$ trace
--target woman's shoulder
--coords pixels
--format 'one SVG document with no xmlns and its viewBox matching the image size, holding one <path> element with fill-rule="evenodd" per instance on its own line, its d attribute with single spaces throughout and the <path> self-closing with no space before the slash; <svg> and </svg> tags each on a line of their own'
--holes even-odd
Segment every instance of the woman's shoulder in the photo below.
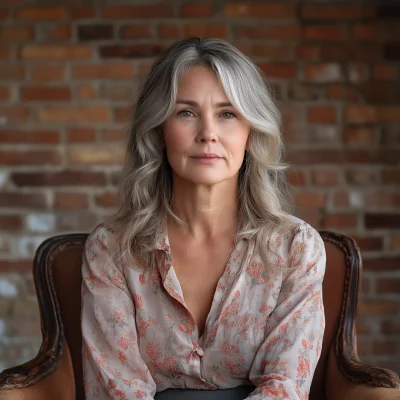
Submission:
<svg viewBox="0 0 400 400">
<path fill-rule="evenodd" d="M 289 215 L 286 223 L 275 228 L 272 232 L 269 239 L 269 249 L 274 254 L 279 254 L 279 259 L 282 264 L 286 264 L 288 258 L 293 244 L 301 242 L 304 245 L 312 245 L 317 244 L 318 245 L 322 244 L 322 239 L 317 230 L 310 224 L 300 218 L 293 215 Z"/>
<path fill-rule="evenodd" d="M 101 245 L 101 247 L 106 248 L 110 247 L 116 238 L 116 233 L 106 222 L 102 222 L 96 226 L 89 234 L 86 241 L 85 246 L 96 244 L 96 243 Z"/>
</svg>

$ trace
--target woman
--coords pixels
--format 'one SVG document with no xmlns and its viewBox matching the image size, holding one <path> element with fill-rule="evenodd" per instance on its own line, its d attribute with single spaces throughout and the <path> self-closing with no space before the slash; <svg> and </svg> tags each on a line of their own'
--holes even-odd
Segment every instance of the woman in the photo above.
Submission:
<svg viewBox="0 0 400 400">
<path fill-rule="evenodd" d="M 271 99 L 260 72 L 253 62 L 228 43 L 214 38 L 190 38 L 175 43 L 155 61 L 137 103 L 127 150 L 127 158 L 120 188 L 120 209 L 108 222 L 97 227 L 88 238 L 83 262 L 82 317 L 84 379 L 87 399 L 153 399 L 156 393 L 172 388 L 213 390 L 248 386 L 248 399 L 307 399 L 313 374 L 320 355 L 325 321 L 322 299 L 322 283 L 325 267 L 324 245 L 318 233 L 309 225 L 285 211 L 282 172 L 284 167 L 280 160 L 282 147 L 278 112 Z"/>
</svg>

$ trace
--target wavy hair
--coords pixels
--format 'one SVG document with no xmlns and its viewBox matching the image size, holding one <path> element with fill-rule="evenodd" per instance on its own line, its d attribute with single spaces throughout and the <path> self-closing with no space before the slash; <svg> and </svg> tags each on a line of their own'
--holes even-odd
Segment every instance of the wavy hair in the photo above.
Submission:
<svg viewBox="0 0 400 400">
<path fill-rule="evenodd" d="M 135 264 L 148 265 L 153 262 L 152 254 L 155 247 L 157 229 L 167 213 L 181 224 L 185 224 L 172 210 L 172 173 L 163 144 L 162 124 L 174 111 L 179 80 L 183 72 L 192 66 L 204 66 L 216 75 L 232 105 L 248 120 L 250 125 L 249 146 L 239 172 L 238 185 L 239 224 L 236 236 L 237 241 L 245 237 L 255 242 L 262 260 L 267 262 L 266 249 L 273 229 L 291 224 L 289 211 L 291 204 L 284 175 L 285 165 L 282 161 L 283 144 L 280 126 L 280 114 L 272 98 L 266 78 L 258 67 L 246 56 L 228 42 L 215 38 L 201 38 L 195 37 L 181 40 L 175 43 L 155 60 L 138 99 L 131 124 L 125 162 L 119 186 L 119 210 L 109 219 L 108 224 L 116 233 L 116 239 L 121 257 Z"/>
</svg>

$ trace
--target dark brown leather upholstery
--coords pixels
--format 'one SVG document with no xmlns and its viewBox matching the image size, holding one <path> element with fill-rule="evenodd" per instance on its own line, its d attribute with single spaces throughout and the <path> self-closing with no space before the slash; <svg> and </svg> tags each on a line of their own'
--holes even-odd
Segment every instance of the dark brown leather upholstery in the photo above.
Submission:
<svg viewBox="0 0 400 400">
<path fill-rule="evenodd" d="M 84 400 L 81 359 L 80 298 L 82 249 L 87 234 L 70 234 L 50 238 L 41 245 L 36 254 L 34 262 L 34 275 L 40 307 L 43 336 L 43 344 L 37 357 L 33 360 L 21 366 L 3 371 L 0 375 L 0 400 L 42 399 Z M 361 364 L 357 358 L 354 325 L 361 273 L 361 260 L 359 252 L 354 241 L 348 237 L 328 232 L 321 232 L 326 247 L 327 257 L 327 266 L 323 286 L 323 290 L 326 324 L 322 352 L 313 380 L 310 396 L 311 400 L 335 399 L 340 400 L 354 399 L 371 400 L 400 400 L 400 381 L 398 375 L 391 371 Z"/>
</svg>

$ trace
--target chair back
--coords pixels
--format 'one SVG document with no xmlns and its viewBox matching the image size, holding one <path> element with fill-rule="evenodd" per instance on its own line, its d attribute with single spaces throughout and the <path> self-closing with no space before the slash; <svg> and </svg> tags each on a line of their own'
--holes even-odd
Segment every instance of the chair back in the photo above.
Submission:
<svg viewBox="0 0 400 400">
<path fill-rule="evenodd" d="M 44 340 L 39 355 L 53 357 L 53 364 L 44 362 L 40 365 L 42 377 L 54 370 L 54 364 L 72 362 L 70 370 L 70 379 L 74 381 L 77 400 L 84 400 L 82 365 L 80 316 L 81 310 L 81 270 L 83 246 L 88 234 L 65 234 L 48 239 L 41 245 L 36 254 L 34 262 L 34 276 L 40 307 L 42 328 Z M 323 297 L 326 320 L 326 326 L 321 355 L 313 379 L 309 400 L 326 399 L 325 392 L 329 354 L 335 354 L 341 372 L 345 375 L 350 364 L 357 359 L 354 326 L 361 273 L 361 260 L 359 252 L 354 241 L 348 237 L 330 232 L 320 232 L 325 244 L 327 256 L 327 264 L 323 287 Z"/>
</svg>

